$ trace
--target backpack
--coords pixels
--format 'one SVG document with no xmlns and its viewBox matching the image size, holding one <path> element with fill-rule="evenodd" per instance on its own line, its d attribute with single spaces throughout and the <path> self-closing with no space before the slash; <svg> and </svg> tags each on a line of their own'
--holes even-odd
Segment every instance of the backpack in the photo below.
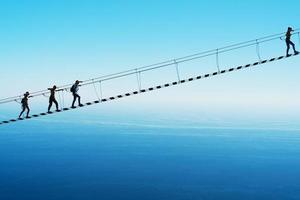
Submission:
<svg viewBox="0 0 300 200">
<path fill-rule="evenodd" d="M 24 98 L 26 97 L 22 98 L 21 103 L 23 105 L 27 103 L 26 99 Z"/>
<path fill-rule="evenodd" d="M 77 92 L 75 90 L 76 86 L 74 84 L 70 89 L 71 92 L 73 93 Z"/>
</svg>

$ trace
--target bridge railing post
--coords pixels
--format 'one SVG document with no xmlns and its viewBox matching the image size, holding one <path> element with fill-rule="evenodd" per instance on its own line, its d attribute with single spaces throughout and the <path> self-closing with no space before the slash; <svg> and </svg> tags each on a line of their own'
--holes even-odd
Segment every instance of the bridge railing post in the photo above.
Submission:
<svg viewBox="0 0 300 200">
<path fill-rule="evenodd" d="M 178 63 L 176 59 L 174 59 L 174 62 L 177 75 L 178 82 L 179 84 L 181 80 L 180 75 Z"/>
<path fill-rule="evenodd" d="M 102 86 L 102 82 L 100 79 L 99 84 L 100 98 L 101 103 L 102 102 L 103 96 Z"/>
<path fill-rule="evenodd" d="M 220 73 L 220 69 L 219 58 L 219 49 L 216 49 L 216 64 L 218 72 L 219 73 Z"/>
<path fill-rule="evenodd" d="M 260 53 L 260 44 L 259 46 L 260 42 L 259 44 L 258 40 L 256 40 L 256 52 L 260 63 L 262 61 Z"/>
<path fill-rule="evenodd" d="M 141 77 L 141 72 L 137 70 L 139 69 L 135 69 L 136 73 L 137 85 L 138 85 L 138 89 L 140 92 L 142 88 Z"/>
<path fill-rule="evenodd" d="M 94 79 L 92 79 L 92 82 L 96 96 L 97 96 L 98 100 L 100 100 L 100 95 L 99 97 L 98 91 L 95 84 L 96 83 Z"/>
<path fill-rule="evenodd" d="M 64 104 L 64 90 L 62 90 L 58 92 L 59 94 L 60 105 L 59 105 L 61 110 L 65 107 Z"/>
</svg>

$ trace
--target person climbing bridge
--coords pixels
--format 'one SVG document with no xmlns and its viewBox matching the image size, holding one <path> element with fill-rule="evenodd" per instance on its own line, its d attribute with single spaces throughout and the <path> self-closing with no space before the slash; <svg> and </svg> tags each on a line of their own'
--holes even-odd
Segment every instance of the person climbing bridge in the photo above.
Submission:
<svg viewBox="0 0 300 200">
<path fill-rule="evenodd" d="M 48 90 L 50 90 L 49 104 L 48 109 L 48 113 L 49 113 L 53 104 L 54 103 L 56 107 L 56 111 L 60 111 L 59 108 L 58 102 L 57 101 L 55 97 L 55 92 L 60 91 L 62 91 L 62 89 L 58 89 L 57 91 L 57 87 L 55 84 L 52 88 L 48 88 Z"/>
<path fill-rule="evenodd" d="M 21 117 L 25 111 L 26 109 L 27 111 L 26 118 L 29 118 L 29 114 L 30 110 L 28 103 L 28 98 L 32 97 L 28 95 L 30 95 L 29 92 L 26 92 L 24 95 L 24 96 L 21 101 L 22 106 L 22 110 L 19 116 L 19 119 L 21 119 Z"/>
<path fill-rule="evenodd" d="M 78 98 L 78 104 L 79 106 L 83 106 L 80 101 L 81 101 L 81 98 L 78 94 L 79 87 L 80 85 L 78 84 L 82 83 L 82 81 L 76 80 L 76 81 L 72 86 L 70 90 L 71 91 L 73 95 L 73 99 L 72 108 L 76 108 L 75 107 L 74 105 L 76 101 Z"/>
<path fill-rule="evenodd" d="M 289 52 L 290 48 L 290 46 L 292 46 L 295 54 L 297 54 L 300 52 L 296 51 L 295 46 L 295 45 L 291 40 L 292 33 L 294 30 L 290 27 L 289 26 L 286 34 L 286 41 L 287 49 L 286 56 L 290 56 Z"/>
</svg>

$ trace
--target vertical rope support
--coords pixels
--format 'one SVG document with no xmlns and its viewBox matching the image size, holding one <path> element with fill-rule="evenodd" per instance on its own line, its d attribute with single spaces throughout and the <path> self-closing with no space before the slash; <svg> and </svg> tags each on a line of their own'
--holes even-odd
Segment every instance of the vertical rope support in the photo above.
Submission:
<svg viewBox="0 0 300 200">
<path fill-rule="evenodd" d="M 99 95 L 97 91 L 97 90 L 94 79 L 92 79 L 93 86 L 96 96 L 98 99 L 99 101 L 100 99 Z"/>
<path fill-rule="evenodd" d="M 141 84 L 141 72 L 139 72 L 136 68 L 136 77 L 137 79 L 138 89 L 140 92 L 142 87 Z"/>
<path fill-rule="evenodd" d="M 177 63 L 176 58 L 174 61 L 177 75 L 178 82 L 179 84 L 181 80 L 178 66 L 178 61 Z"/>
<path fill-rule="evenodd" d="M 64 99 L 63 104 L 63 108 L 67 107 L 65 105 L 65 91 L 63 89 L 62 93 L 63 91 L 63 101 Z"/>
<path fill-rule="evenodd" d="M 139 85 L 140 89 L 142 89 L 142 85 L 141 76 L 141 72 L 139 72 Z"/>
<path fill-rule="evenodd" d="M 48 99 L 50 98 L 44 93 L 42 93 L 42 96 Z"/>
<path fill-rule="evenodd" d="M 23 109 L 22 104 L 15 99 L 14 101 L 20 105 L 21 111 Z M 25 113 L 23 113 L 22 116 L 23 119 L 25 117 Z"/>
<path fill-rule="evenodd" d="M 103 97 L 102 86 L 102 81 L 99 81 L 99 85 L 100 95 L 100 101 L 102 102 Z"/>
<path fill-rule="evenodd" d="M 69 91 L 68 90 L 68 89 L 64 89 L 64 95 L 66 93 L 67 95 Z M 65 105 L 65 101 L 64 104 L 64 109 L 66 106 Z"/>
<path fill-rule="evenodd" d="M 258 40 L 256 40 L 256 52 L 260 63 L 262 61 L 260 53 L 260 48 Z"/>
<path fill-rule="evenodd" d="M 218 71 L 218 73 L 220 73 L 220 69 L 219 60 L 219 49 L 216 49 L 216 63 Z"/>
<path fill-rule="evenodd" d="M 58 91 L 59 104 L 59 108 L 62 109 L 62 100 L 60 91 Z"/>
<path fill-rule="evenodd" d="M 61 108 L 64 109 L 65 107 L 64 94 L 64 90 L 61 90 L 62 99 L 62 103 Z"/>
</svg>

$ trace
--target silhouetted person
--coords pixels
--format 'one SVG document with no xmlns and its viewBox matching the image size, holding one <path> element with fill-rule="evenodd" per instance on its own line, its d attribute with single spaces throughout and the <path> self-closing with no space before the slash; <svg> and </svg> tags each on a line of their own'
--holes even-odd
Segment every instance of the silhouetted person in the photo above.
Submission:
<svg viewBox="0 0 300 200">
<path fill-rule="evenodd" d="M 29 118 L 29 113 L 30 111 L 28 103 L 28 98 L 30 98 L 29 94 L 30 96 L 29 92 L 26 92 L 24 95 L 24 96 L 21 101 L 22 106 L 22 110 L 19 116 L 20 119 L 22 115 L 25 111 L 26 109 L 27 111 L 26 118 Z"/>
<path fill-rule="evenodd" d="M 70 90 L 71 91 L 73 95 L 73 99 L 72 108 L 76 107 L 74 105 L 76 101 L 77 98 L 78 100 L 78 105 L 81 106 L 82 106 L 81 101 L 80 103 L 81 98 L 78 94 L 79 86 L 80 86 L 79 84 L 83 82 L 81 81 L 76 80 L 76 81 L 72 86 Z"/>
<path fill-rule="evenodd" d="M 286 55 L 289 56 L 290 56 L 289 52 L 290 48 L 290 46 L 292 46 L 295 54 L 297 54 L 300 52 L 296 51 L 295 46 L 295 45 L 291 40 L 292 33 L 294 30 L 290 27 L 289 26 L 286 34 L 286 40 L 287 50 Z"/>
<path fill-rule="evenodd" d="M 55 84 L 52 88 L 48 88 L 48 90 L 50 90 L 49 104 L 48 108 L 48 112 L 50 112 L 50 110 L 53 104 L 54 103 L 56 107 L 56 111 L 59 111 L 59 108 L 58 103 L 55 97 L 55 92 L 58 91 L 63 91 L 60 89 L 61 90 L 57 90 L 57 88 Z"/>
</svg>

